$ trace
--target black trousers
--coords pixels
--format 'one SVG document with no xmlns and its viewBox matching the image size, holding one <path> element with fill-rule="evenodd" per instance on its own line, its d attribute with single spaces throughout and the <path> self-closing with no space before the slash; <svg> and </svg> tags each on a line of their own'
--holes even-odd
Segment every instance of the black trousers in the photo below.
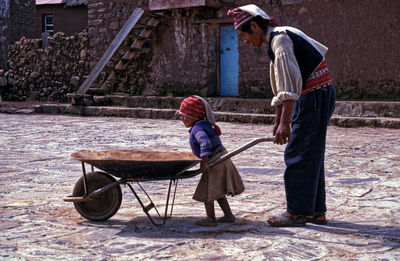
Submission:
<svg viewBox="0 0 400 261">
<path fill-rule="evenodd" d="M 324 160 L 327 127 L 335 107 L 336 96 L 333 87 L 329 85 L 330 86 L 303 94 L 295 103 L 292 118 L 292 128 L 291 139 L 286 147 L 284 156 L 286 167 L 284 178 L 288 212 L 295 215 L 312 215 L 317 212 L 326 212 Z"/>
</svg>

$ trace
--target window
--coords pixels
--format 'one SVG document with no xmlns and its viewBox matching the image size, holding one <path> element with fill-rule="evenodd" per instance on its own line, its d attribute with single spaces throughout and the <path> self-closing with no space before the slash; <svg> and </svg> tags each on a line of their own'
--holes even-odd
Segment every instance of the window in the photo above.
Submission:
<svg viewBox="0 0 400 261">
<path fill-rule="evenodd" d="M 53 15 L 49 14 L 51 15 L 44 15 L 44 32 L 47 32 L 51 34 L 51 36 L 54 32 Z"/>
</svg>

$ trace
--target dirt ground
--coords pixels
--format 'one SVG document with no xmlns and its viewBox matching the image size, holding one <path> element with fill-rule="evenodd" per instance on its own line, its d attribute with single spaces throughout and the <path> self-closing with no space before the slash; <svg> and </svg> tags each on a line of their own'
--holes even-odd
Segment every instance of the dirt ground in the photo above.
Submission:
<svg viewBox="0 0 400 261">
<path fill-rule="evenodd" d="M 204 206 L 191 198 L 200 176 L 179 180 L 172 218 L 164 226 L 156 227 L 152 225 L 128 187 L 122 185 L 123 201 L 117 214 L 105 222 L 89 221 L 79 215 L 73 204 L 62 200 L 65 196 L 71 195 L 75 182 L 81 177 L 81 163 L 69 156 L 79 150 L 99 150 L 126 149 L 171 152 L 190 152 L 187 130 L 180 121 L 118 118 L 76 117 L 53 115 L 18 115 L 0 114 L 0 234 L 0 259 L 5 260 L 248 260 L 378 260 L 400 260 L 400 131 L 393 129 L 357 128 L 353 129 L 329 127 L 326 154 L 326 186 L 329 224 L 325 226 L 308 224 L 304 227 L 292 228 L 274 228 L 267 225 L 266 220 L 269 215 L 278 214 L 285 210 L 283 147 L 269 143 L 262 143 L 237 155 L 232 159 L 242 175 L 246 189 L 244 193 L 228 200 L 238 220 L 232 224 L 220 224 L 216 227 L 197 227 L 193 222 L 205 216 Z M 223 143 L 230 151 L 255 138 L 271 135 L 272 126 L 244 124 L 220 123 Z M 168 182 L 164 181 L 141 182 L 160 210 L 164 208 Z M 220 209 L 216 208 L 217 217 L 222 215 Z M 136 191 L 139 185 L 132 183 Z"/>
</svg>

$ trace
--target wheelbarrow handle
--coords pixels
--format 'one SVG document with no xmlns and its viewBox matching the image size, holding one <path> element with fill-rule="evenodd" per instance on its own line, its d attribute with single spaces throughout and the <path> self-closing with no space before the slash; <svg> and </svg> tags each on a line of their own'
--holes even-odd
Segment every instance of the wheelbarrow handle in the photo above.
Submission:
<svg viewBox="0 0 400 261">
<path fill-rule="evenodd" d="M 210 168 L 240 153 L 249 148 L 250 148 L 259 143 L 269 141 L 274 141 L 276 137 L 272 136 L 271 137 L 261 138 L 255 139 L 234 150 L 229 153 L 226 154 L 214 161 L 209 164 L 209 166 Z"/>
<path fill-rule="evenodd" d="M 270 141 L 274 141 L 276 137 L 272 136 L 271 137 L 261 138 L 259 138 L 249 142 L 238 148 L 229 153 L 228 153 L 217 159 L 216 160 L 209 163 L 209 167 L 211 168 L 216 165 L 228 159 L 257 144 L 263 142 Z M 201 173 L 201 169 L 193 170 L 190 171 L 186 170 L 198 164 L 198 162 L 197 162 L 187 168 L 176 175 L 176 177 L 182 175 L 182 177 L 186 178 L 195 176 Z"/>
</svg>

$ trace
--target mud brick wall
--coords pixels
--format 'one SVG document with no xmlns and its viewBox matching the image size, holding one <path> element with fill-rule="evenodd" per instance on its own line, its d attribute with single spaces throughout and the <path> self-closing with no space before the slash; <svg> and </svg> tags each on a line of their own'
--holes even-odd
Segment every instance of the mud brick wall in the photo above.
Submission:
<svg viewBox="0 0 400 261">
<path fill-rule="evenodd" d="M 41 38 L 41 33 L 44 32 L 44 14 L 52 14 L 53 16 L 54 32 L 62 32 L 69 36 L 75 33 L 80 32 L 86 29 L 88 21 L 87 7 L 83 5 L 75 7 L 66 7 L 60 4 L 55 5 L 40 5 L 36 7 L 36 15 L 35 19 L 36 25 L 36 34 L 35 38 Z"/>
<path fill-rule="evenodd" d="M 400 38 L 400 1 L 394 0 L 381 1 L 377 0 L 366 0 L 362 1 L 354 0 L 328 0 L 324 1 L 318 0 L 304 1 L 300 4 L 284 6 L 283 10 L 282 21 L 286 24 L 298 27 L 312 37 L 329 47 L 326 59 L 329 66 L 338 97 L 342 99 L 373 99 L 400 100 L 400 53 L 398 49 Z"/>
<path fill-rule="evenodd" d="M 49 47 L 42 49 L 42 41 L 38 39 L 28 39 L 22 42 L 18 45 L 9 45 L 9 57 L 10 57 L 8 81 L 9 85 L 3 96 L 6 100 L 19 101 L 35 100 L 38 101 L 67 101 L 66 94 L 76 91 L 84 80 L 84 76 L 90 73 L 89 67 L 88 50 L 88 34 L 84 32 L 68 37 L 63 32 L 58 32 L 54 36 L 48 38 Z"/>
<path fill-rule="evenodd" d="M 397 46 L 400 40 L 400 1 L 392 0 L 385 1 L 373 0 L 365 0 L 361 2 L 356 0 L 348 0 L 344 1 L 336 0 L 304 0 L 302 1 L 258 1 L 256 4 L 263 8 L 269 14 L 278 18 L 282 25 L 294 26 L 324 44 L 329 48 L 326 59 L 329 67 L 334 85 L 339 99 L 361 99 L 400 100 L 400 53 Z M 258 49 L 245 46 L 239 41 L 239 64 L 240 68 L 239 77 L 239 89 L 240 95 L 245 97 L 252 96 L 257 93 L 265 93 L 268 98 L 271 94 L 269 90 L 269 59 L 266 54 L 266 48 Z M 234 6 L 238 6 L 256 2 L 255 1 L 234 1 Z M 292 2 L 298 4 L 282 5 L 282 2 Z M 220 12 L 224 16 L 226 8 Z"/>
<path fill-rule="evenodd" d="M 362 1 L 352 0 L 341 1 L 337 0 L 305 0 L 302 1 L 258 1 L 257 5 L 263 8 L 269 14 L 278 18 L 282 25 L 294 26 L 325 45 L 329 48 L 326 59 L 331 72 L 332 79 L 339 99 L 371 99 L 400 100 L 400 53 L 397 46 L 400 40 L 400 1 L 392 0 L 387 1 L 369 0 Z M 263 92 L 270 96 L 269 90 L 269 62 L 265 48 L 257 49 L 239 44 L 239 50 L 240 56 L 239 91 L 247 97 L 249 93 Z M 244 5 L 255 1 L 234 1 L 234 6 Z M 292 2 L 298 4 L 282 5 L 281 2 Z"/>
</svg>

